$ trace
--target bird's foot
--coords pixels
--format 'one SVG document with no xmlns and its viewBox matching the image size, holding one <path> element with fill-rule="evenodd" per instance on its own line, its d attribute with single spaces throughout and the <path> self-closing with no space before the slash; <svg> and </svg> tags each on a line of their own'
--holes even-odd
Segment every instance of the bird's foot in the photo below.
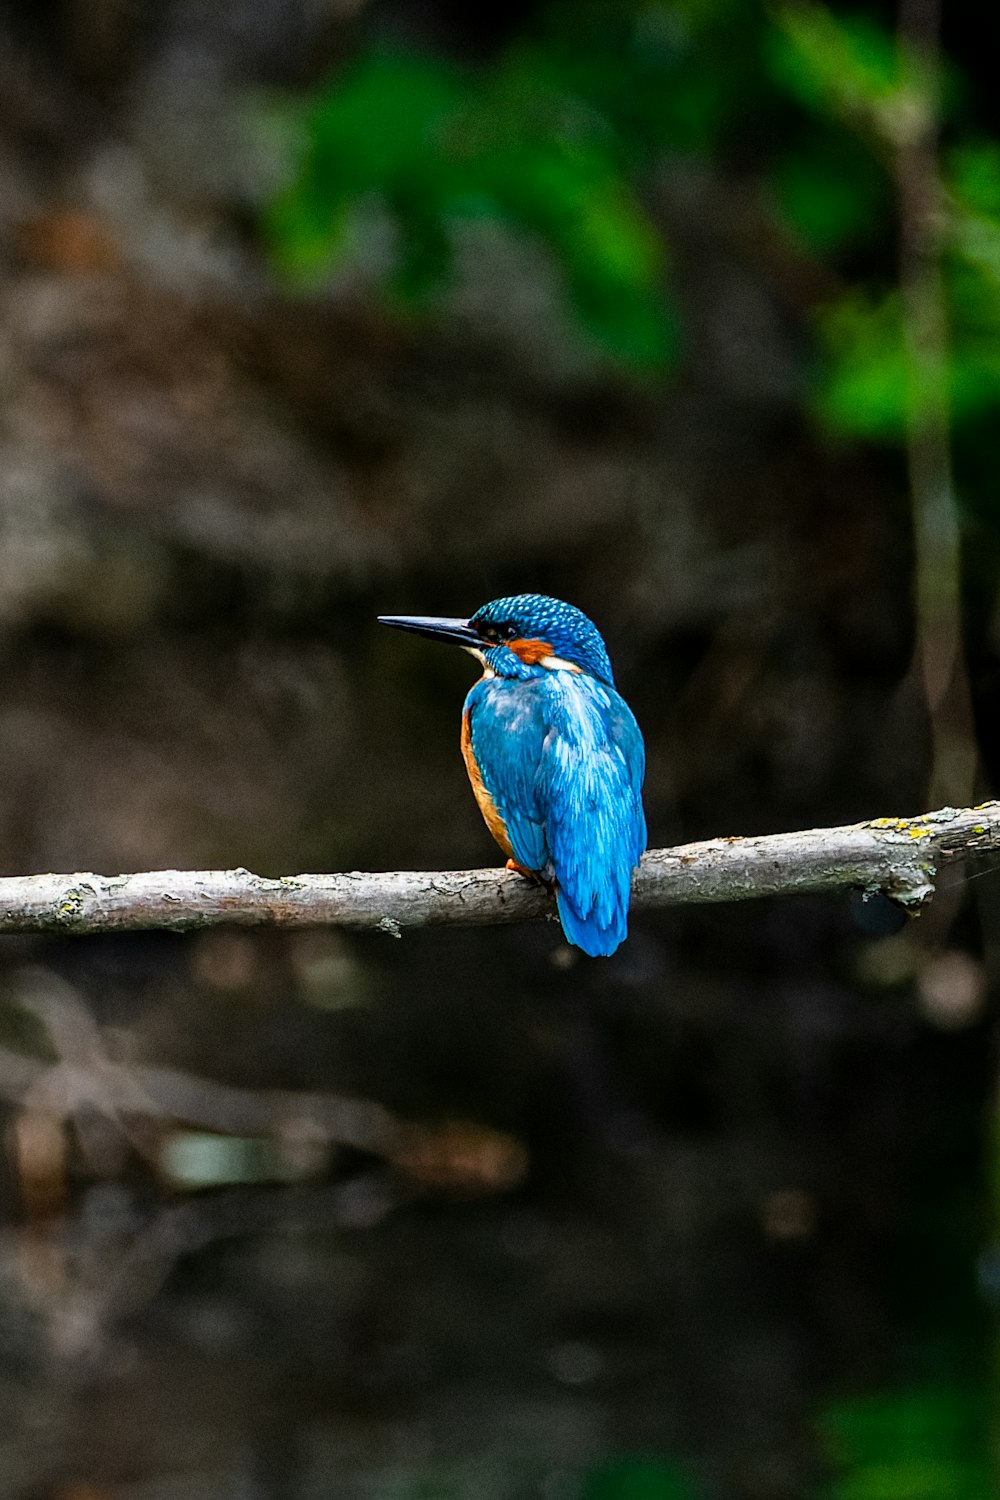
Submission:
<svg viewBox="0 0 1000 1500">
<path fill-rule="evenodd" d="M 519 874 L 534 883 L 544 883 L 540 872 L 528 868 L 512 858 L 508 858 L 505 865 L 505 869 L 510 872 Z"/>
</svg>

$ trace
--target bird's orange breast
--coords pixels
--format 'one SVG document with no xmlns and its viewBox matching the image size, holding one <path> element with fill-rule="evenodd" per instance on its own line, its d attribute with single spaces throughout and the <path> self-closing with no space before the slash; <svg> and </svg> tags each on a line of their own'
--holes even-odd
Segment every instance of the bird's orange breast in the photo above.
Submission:
<svg viewBox="0 0 1000 1500">
<path fill-rule="evenodd" d="M 461 750 L 474 795 L 482 815 L 491 834 L 498 845 L 509 858 L 513 858 L 513 851 L 504 822 L 489 791 L 485 785 L 473 750 L 470 711 L 463 712 L 461 738 Z"/>
</svg>

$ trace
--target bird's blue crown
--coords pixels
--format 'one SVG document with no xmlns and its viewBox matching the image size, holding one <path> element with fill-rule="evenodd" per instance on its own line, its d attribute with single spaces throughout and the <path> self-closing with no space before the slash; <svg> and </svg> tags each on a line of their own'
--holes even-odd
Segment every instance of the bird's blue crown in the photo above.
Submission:
<svg viewBox="0 0 1000 1500">
<path fill-rule="evenodd" d="M 502 675 L 525 675 L 525 669 L 522 660 L 504 646 L 504 642 L 516 639 L 547 642 L 551 649 L 551 655 L 570 663 L 610 686 L 614 685 L 612 668 L 603 639 L 593 622 L 579 609 L 563 601 L 537 594 L 521 594 L 492 601 L 475 612 L 469 622 L 484 638 L 484 653 L 489 664 Z"/>
</svg>

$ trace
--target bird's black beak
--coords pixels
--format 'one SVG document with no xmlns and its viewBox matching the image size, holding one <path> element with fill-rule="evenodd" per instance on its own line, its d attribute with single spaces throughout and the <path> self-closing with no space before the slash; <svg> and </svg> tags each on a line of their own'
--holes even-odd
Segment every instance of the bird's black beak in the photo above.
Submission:
<svg viewBox="0 0 1000 1500">
<path fill-rule="evenodd" d="M 441 617 L 415 617 L 379 616 L 379 623 L 410 632 L 435 640 L 481 649 L 484 644 L 482 636 L 466 620 Z"/>
</svg>

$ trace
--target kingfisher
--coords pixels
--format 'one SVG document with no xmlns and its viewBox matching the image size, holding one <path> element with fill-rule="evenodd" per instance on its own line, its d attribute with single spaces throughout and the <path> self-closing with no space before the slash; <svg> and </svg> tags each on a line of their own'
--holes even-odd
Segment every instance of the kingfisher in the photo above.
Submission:
<svg viewBox="0 0 1000 1500">
<path fill-rule="evenodd" d="M 465 698 L 460 746 L 476 800 L 490 832 L 507 857 L 507 868 L 552 887 L 566 941 L 592 956 L 610 956 L 626 937 L 632 875 L 648 842 L 641 794 L 646 760 L 643 739 L 633 713 L 617 691 L 605 643 L 592 621 L 579 608 L 541 594 L 522 594 L 493 600 L 467 618 L 380 616 L 379 623 L 466 648 L 482 665 L 484 673 Z"/>
</svg>

